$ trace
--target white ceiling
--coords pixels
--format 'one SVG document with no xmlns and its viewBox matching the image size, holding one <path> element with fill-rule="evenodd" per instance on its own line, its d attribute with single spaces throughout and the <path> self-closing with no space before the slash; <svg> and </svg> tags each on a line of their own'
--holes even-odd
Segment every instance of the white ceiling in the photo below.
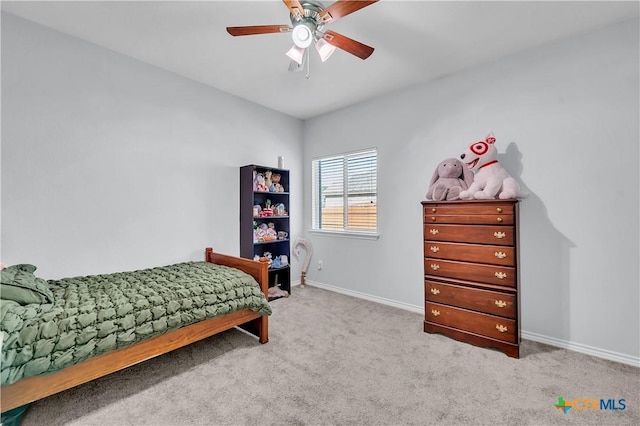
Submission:
<svg viewBox="0 0 640 426">
<path fill-rule="evenodd" d="M 2 10 L 127 55 L 297 118 L 306 119 L 419 83 L 428 81 L 558 39 L 587 32 L 623 20 L 639 18 L 638 1 L 611 2 L 543 1 L 409 1 L 383 0 L 345 17 L 325 27 L 375 48 L 373 55 L 364 61 L 339 49 L 325 64 L 311 51 L 310 79 L 305 79 L 305 72 L 288 72 L 289 59 L 284 55 L 292 44 L 290 33 L 232 37 L 225 30 L 226 26 L 290 24 L 289 12 L 281 0 L 256 1 L 1 1 Z M 324 1 L 325 8 L 334 1 Z"/>
</svg>

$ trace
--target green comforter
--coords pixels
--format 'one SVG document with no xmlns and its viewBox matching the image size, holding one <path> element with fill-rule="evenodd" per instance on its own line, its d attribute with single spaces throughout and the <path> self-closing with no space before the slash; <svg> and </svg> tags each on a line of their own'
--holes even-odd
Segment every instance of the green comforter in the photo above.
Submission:
<svg viewBox="0 0 640 426">
<path fill-rule="evenodd" d="M 271 315 L 271 308 L 255 280 L 240 270 L 204 262 L 189 262 L 179 264 L 131 272 L 70 278 L 47 281 L 53 296 L 53 303 L 31 304 L 22 305 L 10 300 L 2 300 L 0 308 L 0 327 L 2 340 L 1 385 L 10 384 L 25 377 L 54 372 L 92 357 L 166 332 L 201 320 L 248 308 L 264 315 Z"/>
</svg>

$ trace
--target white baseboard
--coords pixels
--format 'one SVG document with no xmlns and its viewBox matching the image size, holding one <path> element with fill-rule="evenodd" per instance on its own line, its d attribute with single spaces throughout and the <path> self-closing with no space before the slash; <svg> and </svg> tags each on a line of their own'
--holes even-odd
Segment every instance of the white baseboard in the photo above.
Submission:
<svg viewBox="0 0 640 426">
<path fill-rule="evenodd" d="M 542 335 L 535 333 L 522 330 L 521 333 L 521 338 L 556 347 L 594 356 L 605 359 L 637 367 L 640 367 L 640 357 L 636 357 L 583 344 L 564 340 Z"/>
<path fill-rule="evenodd" d="M 335 292 L 378 303 L 399 308 L 424 315 L 424 306 L 418 306 L 404 303 L 389 299 L 371 295 L 342 288 L 321 283 L 314 281 L 306 280 L 306 284 L 315 287 Z"/>
<path fill-rule="evenodd" d="M 521 330 L 521 338 L 556 347 L 569 350 L 637 367 L 640 367 L 640 358 L 578 343 L 555 338 Z M 307 285 L 378 303 L 406 310 L 424 315 L 424 306 L 417 306 L 359 292 L 325 284 L 310 280 L 306 280 Z M 292 281 L 292 285 L 300 285 L 300 279 L 294 284 Z"/>
</svg>

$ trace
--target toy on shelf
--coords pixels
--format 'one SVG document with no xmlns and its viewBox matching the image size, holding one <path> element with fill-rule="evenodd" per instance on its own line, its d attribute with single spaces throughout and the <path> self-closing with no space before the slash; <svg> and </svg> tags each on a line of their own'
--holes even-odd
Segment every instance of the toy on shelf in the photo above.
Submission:
<svg viewBox="0 0 640 426">
<path fill-rule="evenodd" d="M 280 240 L 286 240 L 288 236 L 288 232 L 282 231 L 278 231 L 277 234 L 277 239 Z"/>
<path fill-rule="evenodd" d="M 268 251 L 265 251 L 262 256 L 255 255 L 253 259 L 255 261 L 260 261 L 268 263 L 269 268 L 283 268 L 289 266 L 288 257 L 287 255 L 282 255 L 274 257 L 272 253 Z"/>
<path fill-rule="evenodd" d="M 280 174 L 274 173 L 271 177 L 271 184 L 269 187 L 269 191 L 272 192 L 285 192 L 284 188 L 282 184 L 280 184 L 281 176 Z"/>
<path fill-rule="evenodd" d="M 262 217 L 269 217 L 274 215 L 273 210 L 271 206 L 271 202 L 270 200 L 266 200 L 264 209 L 263 207 L 257 216 Z"/>
<path fill-rule="evenodd" d="M 270 267 L 275 268 L 283 268 L 288 266 L 289 264 L 288 260 L 288 256 L 283 254 L 284 255 L 277 256 L 274 258 L 270 266 Z"/>
<path fill-rule="evenodd" d="M 274 210 L 274 215 L 277 216 L 287 216 L 288 214 L 286 208 L 286 207 L 283 203 L 279 203 L 275 205 Z"/>
<path fill-rule="evenodd" d="M 268 187 L 266 186 L 266 182 L 265 177 L 263 173 L 256 173 L 254 183 L 254 191 L 260 191 L 264 192 L 268 191 Z"/>
<path fill-rule="evenodd" d="M 254 242 L 265 242 L 274 241 L 278 239 L 278 233 L 275 229 L 275 225 L 272 223 L 262 223 L 258 224 L 254 220 Z"/>
<path fill-rule="evenodd" d="M 262 257 L 267 259 L 267 261 L 270 269 L 273 262 L 273 257 L 271 252 L 267 251 L 265 251 Z"/>
<path fill-rule="evenodd" d="M 269 191 L 271 191 L 272 182 L 272 178 L 273 172 L 269 170 L 265 171 L 264 173 L 266 190 Z"/>
<path fill-rule="evenodd" d="M 266 200 L 264 208 L 259 205 L 253 205 L 253 217 L 260 218 L 264 217 L 279 216 L 287 216 L 288 214 L 286 207 L 284 203 L 279 203 L 273 206 L 271 200 Z"/>
</svg>

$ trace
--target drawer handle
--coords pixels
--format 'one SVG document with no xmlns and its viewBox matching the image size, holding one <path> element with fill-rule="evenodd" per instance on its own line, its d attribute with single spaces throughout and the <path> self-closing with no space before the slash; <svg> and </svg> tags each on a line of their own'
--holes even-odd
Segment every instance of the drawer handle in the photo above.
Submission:
<svg viewBox="0 0 640 426">
<path fill-rule="evenodd" d="M 440 265 L 438 264 L 430 264 L 431 269 L 435 271 L 437 271 L 440 267 Z"/>
<path fill-rule="evenodd" d="M 499 207 L 496 208 L 497 213 L 502 213 L 503 211 L 503 209 Z"/>
<path fill-rule="evenodd" d="M 437 210 L 436 208 L 432 208 L 431 210 L 434 214 Z"/>
<path fill-rule="evenodd" d="M 507 257 L 507 254 L 503 252 L 495 252 L 494 255 L 496 258 L 503 259 Z"/>
<path fill-rule="evenodd" d="M 495 272 L 494 276 L 495 275 L 498 279 L 503 279 L 507 277 L 507 274 L 503 272 L 499 271 L 500 272 Z"/>
<path fill-rule="evenodd" d="M 440 293 L 440 290 L 436 288 L 431 288 L 430 291 L 433 295 L 436 295 Z"/>
<path fill-rule="evenodd" d="M 496 219 L 499 223 L 503 221 L 504 220 L 500 217 L 496 217 L 498 218 Z"/>
<path fill-rule="evenodd" d="M 439 230 L 435 228 L 431 229 L 428 231 L 433 235 L 437 235 L 439 232 Z"/>
<path fill-rule="evenodd" d="M 496 328 L 499 332 L 503 333 L 509 330 L 508 329 L 505 325 L 498 324 L 497 323 Z"/>
<path fill-rule="evenodd" d="M 437 253 L 440 250 L 438 246 L 431 246 L 430 249 L 433 253 Z"/>
<path fill-rule="evenodd" d="M 440 315 L 440 311 L 433 309 L 432 308 L 431 312 L 434 316 L 438 316 Z"/>
<path fill-rule="evenodd" d="M 434 216 L 432 216 L 431 219 L 434 223 L 436 221 L 436 217 Z"/>
<path fill-rule="evenodd" d="M 496 306 L 500 307 L 498 308 L 503 308 L 507 306 L 507 302 L 500 300 L 495 300 L 494 302 Z"/>
<path fill-rule="evenodd" d="M 494 231 L 494 237 L 501 239 L 506 237 L 506 234 L 504 232 L 500 231 L 496 231 L 495 233 Z"/>
</svg>

